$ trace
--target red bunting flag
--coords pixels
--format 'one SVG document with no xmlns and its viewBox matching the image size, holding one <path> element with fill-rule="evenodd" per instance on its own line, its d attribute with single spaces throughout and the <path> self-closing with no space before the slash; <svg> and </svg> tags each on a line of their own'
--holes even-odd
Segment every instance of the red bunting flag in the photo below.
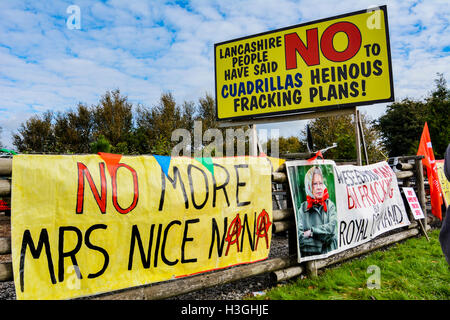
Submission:
<svg viewBox="0 0 450 320">
<path fill-rule="evenodd" d="M 98 154 L 105 162 L 108 170 L 112 178 L 113 174 L 114 176 L 114 171 L 118 165 L 121 159 L 122 155 L 118 154 L 113 154 L 101 152 L 98 152 Z"/>
<path fill-rule="evenodd" d="M 421 137 L 418 151 L 416 155 L 422 155 L 425 157 L 422 162 L 426 170 L 430 188 L 430 193 L 432 214 L 442 220 L 441 206 L 443 202 L 441 194 L 442 194 L 441 189 L 438 178 L 437 168 L 436 164 L 430 136 L 427 123 L 426 121 L 424 127 Z"/>
</svg>

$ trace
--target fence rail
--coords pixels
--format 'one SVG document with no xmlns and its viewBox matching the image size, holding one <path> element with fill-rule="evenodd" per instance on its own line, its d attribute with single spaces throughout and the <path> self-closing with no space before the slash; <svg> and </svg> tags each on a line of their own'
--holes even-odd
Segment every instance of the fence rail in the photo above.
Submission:
<svg viewBox="0 0 450 320">
<path fill-rule="evenodd" d="M 368 242 L 348 250 L 336 254 L 324 259 L 309 261 L 300 265 L 297 261 L 297 245 L 294 214 L 289 191 L 284 191 L 286 198 L 286 208 L 273 208 L 273 233 L 286 233 L 288 237 L 289 254 L 283 257 L 278 257 L 259 262 L 237 266 L 230 268 L 164 282 L 121 290 L 91 297 L 95 299 L 162 299 L 211 287 L 270 272 L 270 279 L 275 282 L 286 280 L 304 273 L 316 277 L 319 269 L 344 261 L 408 238 L 418 235 L 421 231 L 408 209 L 409 218 L 412 222 L 409 226 L 398 230 L 394 233 L 386 236 L 382 235 Z M 427 210 L 422 163 L 422 156 L 408 156 L 399 158 L 396 175 L 400 185 L 414 187 L 424 214 Z M 11 195 L 12 159 L 6 159 L 0 158 L 0 198 L 8 200 Z M 12 263 L 0 258 L 0 281 L 13 281 Z M 283 165 L 277 171 L 272 173 L 272 183 L 283 185 L 283 190 L 289 190 L 285 166 Z M 11 253 L 11 237 L 1 237 L 0 242 L 0 255 L 7 255 Z M 0 214 L 0 227 L 3 225 L 10 226 L 10 217 Z M 308 158 L 310 154 L 296 154 L 290 158 Z M 277 196 L 284 195 L 282 191 L 274 190 L 273 197 L 278 200 Z M 425 218 L 423 231 L 430 229 Z"/>
</svg>

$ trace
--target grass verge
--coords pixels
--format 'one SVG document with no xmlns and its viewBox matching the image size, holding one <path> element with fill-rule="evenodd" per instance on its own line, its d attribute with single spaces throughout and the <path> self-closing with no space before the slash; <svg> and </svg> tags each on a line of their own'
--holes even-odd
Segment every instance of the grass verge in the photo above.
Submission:
<svg viewBox="0 0 450 320">
<path fill-rule="evenodd" d="M 251 299 L 292 300 L 354 300 L 389 299 L 416 300 L 420 299 L 431 300 L 450 300 L 450 269 L 443 255 L 438 238 L 439 230 L 429 232 L 430 242 L 423 236 L 409 239 L 391 246 L 387 250 L 373 252 L 359 259 L 352 260 L 333 268 L 329 268 L 319 273 L 318 278 L 298 278 L 284 285 L 280 285 L 267 291 L 265 295 Z M 379 270 L 379 288 L 368 288 L 376 286 L 376 271 L 372 269 Z"/>
</svg>

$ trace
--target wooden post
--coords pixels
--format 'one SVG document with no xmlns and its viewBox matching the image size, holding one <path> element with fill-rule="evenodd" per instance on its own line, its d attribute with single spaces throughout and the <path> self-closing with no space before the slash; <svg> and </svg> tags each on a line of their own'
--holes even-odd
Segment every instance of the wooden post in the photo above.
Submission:
<svg viewBox="0 0 450 320">
<path fill-rule="evenodd" d="M 295 221 L 292 219 L 288 220 L 276 221 L 273 222 L 273 231 L 274 233 L 278 233 L 294 229 L 295 231 Z"/>
<path fill-rule="evenodd" d="M 355 107 L 354 112 L 355 131 L 356 145 L 356 155 L 357 165 L 360 166 L 362 165 L 361 152 L 361 145 L 359 132 L 358 117 L 358 112 L 357 107 Z"/>
<path fill-rule="evenodd" d="M 306 270 L 308 275 L 312 278 L 314 278 L 318 276 L 318 267 L 316 264 L 316 260 L 311 260 L 313 261 L 307 261 L 306 264 Z"/>
<path fill-rule="evenodd" d="M 284 281 L 292 278 L 298 276 L 303 273 L 304 269 L 305 268 L 301 265 L 297 265 L 288 268 L 275 271 L 273 271 L 270 275 L 270 280 L 272 284 L 276 284 L 278 282 Z"/>
<path fill-rule="evenodd" d="M 10 196 L 11 192 L 11 181 L 6 179 L 0 179 L 0 196 Z"/>
<path fill-rule="evenodd" d="M 12 159 L 10 158 L 0 158 L 0 176 L 11 176 L 12 170 Z"/>
<path fill-rule="evenodd" d="M 11 252 L 11 238 L 9 237 L 1 237 L 0 240 L 0 254 L 2 255 L 6 254 L 10 254 Z"/>
<path fill-rule="evenodd" d="M 12 266 L 12 262 L 0 262 L 0 282 L 13 280 L 13 273 Z"/>
<path fill-rule="evenodd" d="M 251 126 L 251 139 L 249 149 L 251 157 L 252 156 L 258 156 L 258 139 L 257 135 L 256 126 L 257 125 L 253 124 Z"/>
<path fill-rule="evenodd" d="M 135 300 L 140 299 L 153 300 L 162 299 L 211 287 L 228 283 L 249 277 L 282 269 L 295 265 L 296 261 L 288 256 L 281 258 L 277 258 L 235 267 L 235 268 L 221 270 L 214 272 L 192 276 L 158 284 L 158 283 L 147 286 L 132 288 L 122 292 L 113 293 L 94 297 L 94 299 L 109 300 L 126 300 L 130 299 Z"/>
</svg>

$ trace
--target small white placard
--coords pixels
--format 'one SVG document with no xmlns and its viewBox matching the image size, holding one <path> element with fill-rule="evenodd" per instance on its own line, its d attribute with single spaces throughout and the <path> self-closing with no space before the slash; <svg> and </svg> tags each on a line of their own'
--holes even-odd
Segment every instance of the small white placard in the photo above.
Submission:
<svg viewBox="0 0 450 320">
<path fill-rule="evenodd" d="M 402 187 L 403 191 L 405 195 L 410 208 L 412 212 L 414 217 L 416 220 L 425 218 L 421 207 L 417 197 L 413 188 L 409 187 Z"/>
</svg>

